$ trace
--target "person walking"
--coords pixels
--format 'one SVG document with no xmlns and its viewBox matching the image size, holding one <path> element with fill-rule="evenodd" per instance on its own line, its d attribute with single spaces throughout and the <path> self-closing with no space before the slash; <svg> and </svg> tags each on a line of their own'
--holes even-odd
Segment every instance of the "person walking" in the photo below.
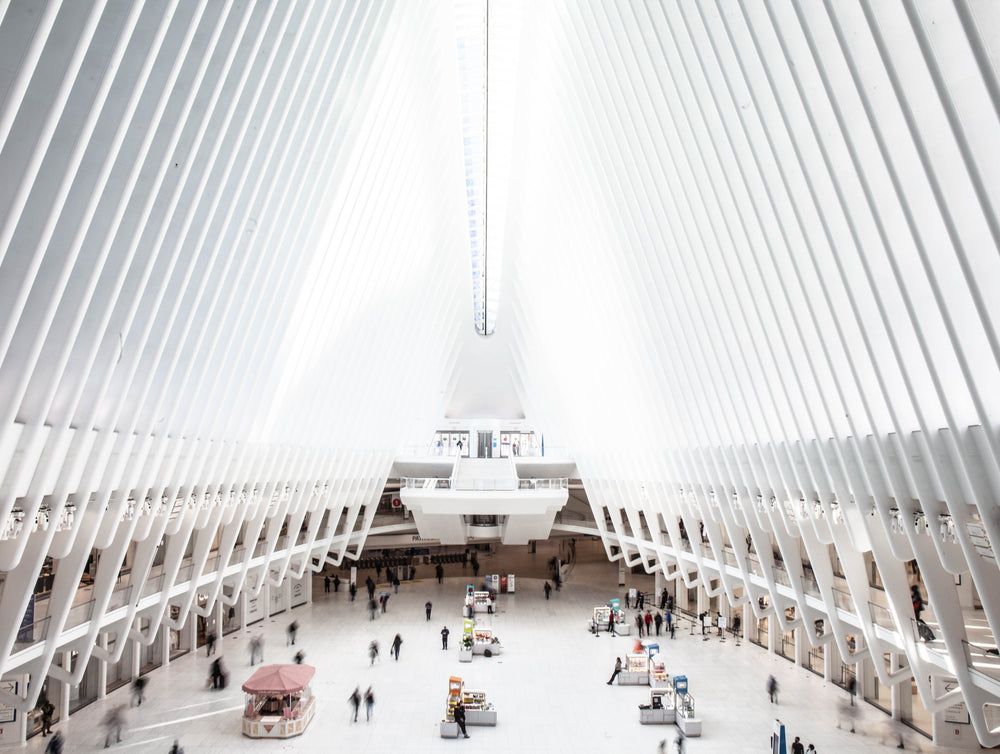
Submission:
<svg viewBox="0 0 1000 754">
<path fill-rule="evenodd" d="M 263 642 L 261 636 L 256 636 L 250 639 L 250 644 L 251 666 L 254 666 L 256 660 L 263 662 L 263 655 L 262 646 Z"/>
<path fill-rule="evenodd" d="M 144 690 L 147 684 L 147 680 L 145 676 L 140 676 L 132 683 L 132 689 L 133 699 L 135 703 L 135 706 L 140 706 L 144 697 Z"/>
<path fill-rule="evenodd" d="M 331 589 L 331 581 L 329 575 L 324 575 L 324 589 L 325 593 L 330 593 Z"/>
<path fill-rule="evenodd" d="M 366 722 L 370 721 L 375 701 L 371 685 L 366 690 L 364 697 L 364 701 L 366 709 Z"/>
<path fill-rule="evenodd" d="M 370 660 L 370 667 L 374 665 L 375 661 L 379 658 L 379 646 L 377 640 L 372 640 L 369 645 L 368 652 Z"/>
<path fill-rule="evenodd" d="M 391 647 L 392 654 L 394 655 L 394 659 L 398 662 L 399 657 L 399 653 L 400 647 L 403 642 L 401 638 L 400 634 L 397 633 L 394 638 Z"/>
<path fill-rule="evenodd" d="M 119 705 L 108 711 L 103 720 L 104 727 L 107 729 L 104 749 L 110 746 L 112 735 L 114 735 L 117 743 L 121 741 L 121 736 L 124 725 L 124 715 L 125 705 Z"/>
<path fill-rule="evenodd" d="M 225 688 L 225 671 L 222 662 L 222 657 L 220 656 L 215 659 L 211 665 L 210 673 L 211 683 L 211 688 L 216 690 Z"/>
<path fill-rule="evenodd" d="M 543 587 L 545 595 L 546 600 L 550 599 L 550 595 L 552 590 L 552 588 L 548 581 L 546 581 Z"/>
<path fill-rule="evenodd" d="M 293 659 L 295 664 L 303 664 L 305 656 L 303 651 L 299 650 L 294 656 Z"/>
<path fill-rule="evenodd" d="M 373 597 L 369 599 L 368 607 L 370 615 L 370 620 L 374 620 L 376 614 L 377 606 Z"/>
<path fill-rule="evenodd" d="M 612 685 L 615 679 L 620 673 L 622 669 L 622 662 L 620 657 L 617 657 L 614 669 L 611 677 L 607 683 L 607 685 Z"/>
<path fill-rule="evenodd" d="M 357 722 L 358 713 L 361 701 L 361 695 L 358 687 L 357 686 L 349 697 L 349 702 L 353 707 L 353 722 Z"/>
<path fill-rule="evenodd" d="M 400 586 L 400 580 L 397 575 L 393 577 L 393 583 L 394 593 L 398 595 L 399 584 Z"/>
<path fill-rule="evenodd" d="M 806 750 L 806 754 L 816 754 L 816 750 L 813 744 L 810 743 L 807 747 Z"/>
<path fill-rule="evenodd" d="M 478 577 L 478 573 L 480 565 L 477 558 L 473 555 L 471 559 L 471 564 L 473 571 L 474 577 Z"/>
<path fill-rule="evenodd" d="M 463 704 L 460 702 L 455 706 L 453 714 L 454 719 L 465 738 L 469 738 L 466 728 L 466 723 L 465 712 Z"/>
<path fill-rule="evenodd" d="M 349 591 L 350 601 L 355 601 L 357 590 L 357 585 L 352 581 L 349 585 Z"/>
<path fill-rule="evenodd" d="M 660 636 L 661 628 L 663 622 L 663 618 L 661 613 L 657 612 L 653 618 L 655 626 L 656 636 Z"/>
<path fill-rule="evenodd" d="M 678 732 L 674 742 L 675 749 L 677 754 L 684 754 L 685 749 L 686 739 L 685 735 L 682 731 L 678 730 Z"/>
<path fill-rule="evenodd" d="M 429 599 L 425 604 L 426 621 L 429 622 L 431 619 L 432 603 Z"/>
<path fill-rule="evenodd" d="M 369 597 L 369 599 L 374 599 L 375 583 L 369 575 L 366 579 L 366 585 Z"/>
<path fill-rule="evenodd" d="M 386 593 L 381 596 L 381 612 L 386 614 L 387 603 L 390 597 L 390 595 Z"/>
<path fill-rule="evenodd" d="M 290 645 L 294 646 L 296 642 L 296 638 L 298 627 L 299 627 L 297 621 L 293 620 L 287 627 L 287 631 L 286 646 Z"/>
<path fill-rule="evenodd" d="M 637 627 L 638 635 L 641 638 L 643 634 L 643 618 L 641 614 L 637 614 L 635 618 L 635 623 Z"/>
<path fill-rule="evenodd" d="M 644 593 L 640 591 L 638 594 L 638 608 L 640 611 L 644 610 L 644 602 L 645 598 Z"/>
<path fill-rule="evenodd" d="M 804 746 L 800 740 L 800 737 L 796 736 L 792 744 L 791 749 L 791 754 L 805 754 Z"/>
<path fill-rule="evenodd" d="M 614 627 L 615 623 L 615 614 L 613 610 L 609 612 L 608 625 L 608 632 L 612 634 L 613 638 L 615 635 Z"/>
<path fill-rule="evenodd" d="M 650 629 L 653 622 L 652 616 L 649 610 L 646 610 L 643 621 L 644 621 L 644 625 L 646 636 L 650 636 Z"/>
<path fill-rule="evenodd" d="M 441 584 L 443 580 L 444 571 L 443 567 L 440 563 L 435 566 L 435 572 L 438 583 Z"/>
<path fill-rule="evenodd" d="M 778 704 L 778 683 L 776 679 L 773 675 L 770 675 L 767 681 L 766 687 L 768 692 L 771 703 Z"/>
<path fill-rule="evenodd" d="M 45 754 L 63 754 L 64 739 L 61 732 L 57 731 L 53 735 L 45 749 Z"/>
<path fill-rule="evenodd" d="M 179 740 L 175 739 L 171 748 L 167 754 L 184 754 L 183 749 L 179 744 Z"/>
<path fill-rule="evenodd" d="M 446 625 L 441 629 L 442 645 L 442 649 L 447 651 L 448 647 L 448 637 L 450 632 Z"/>
<path fill-rule="evenodd" d="M 333 581 L 333 585 L 334 589 L 333 590 L 335 593 L 339 591 L 339 587 L 341 582 L 338 575 L 334 573 Z"/>
</svg>

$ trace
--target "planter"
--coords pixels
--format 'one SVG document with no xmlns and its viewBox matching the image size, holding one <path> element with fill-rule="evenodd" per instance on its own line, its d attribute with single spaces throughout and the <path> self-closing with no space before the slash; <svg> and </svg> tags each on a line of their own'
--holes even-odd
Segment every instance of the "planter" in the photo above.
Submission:
<svg viewBox="0 0 1000 754">
<path fill-rule="evenodd" d="M 459 662 L 471 662 L 473 657 L 473 649 L 464 650 L 466 649 L 459 649 Z"/>
</svg>

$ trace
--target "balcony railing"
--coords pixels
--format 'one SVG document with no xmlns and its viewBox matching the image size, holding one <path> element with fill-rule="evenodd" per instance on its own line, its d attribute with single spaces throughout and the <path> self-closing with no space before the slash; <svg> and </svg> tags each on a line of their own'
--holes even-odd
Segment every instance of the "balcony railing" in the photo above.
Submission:
<svg viewBox="0 0 1000 754">
<path fill-rule="evenodd" d="M 454 479 L 450 478 L 425 478 L 403 477 L 401 481 L 401 489 L 426 490 L 451 489 L 461 491 L 499 491 L 568 489 L 568 478 L 512 479 L 510 477 L 494 478 Z"/>
</svg>

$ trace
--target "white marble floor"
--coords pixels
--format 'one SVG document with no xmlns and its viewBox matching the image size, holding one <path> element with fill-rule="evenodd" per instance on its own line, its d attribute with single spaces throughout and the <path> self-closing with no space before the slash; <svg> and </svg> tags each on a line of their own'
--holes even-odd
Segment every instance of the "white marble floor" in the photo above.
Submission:
<svg viewBox="0 0 1000 754">
<path fill-rule="evenodd" d="M 582 554 L 563 589 L 545 601 L 541 578 L 551 551 L 483 559 L 480 573 L 517 572 L 517 593 L 497 597 L 497 615 L 478 617 L 503 640 L 503 655 L 459 664 L 457 646 L 461 630 L 461 605 L 467 578 L 453 565 L 442 585 L 430 578 L 403 584 L 389 602 L 387 613 L 370 621 L 362 598 L 351 604 L 345 591 L 324 595 L 321 580 L 316 580 L 315 601 L 223 638 L 219 650 L 231 673 L 230 687 L 221 693 L 205 690 L 209 662 L 202 648 L 197 656 L 187 655 L 150 674 L 146 702 L 127 711 L 128 727 L 122 741 L 110 749 L 131 752 L 166 752 L 177 737 L 188 754 L 248 752 L 440 752 L 463 748 L 480 752 L 630 752 L 655 752 L 660 739 L 674 740 L 675 727 L 639 725 L 637 705 L 648 702 L 648 687 L 606 686 L 616 656 L 629 652 L 634 639 L 592 635 L 584 628 L 594 606 L 619 595 L 616 565 Z M 896 752 L 901 735 L 907 750 L 949 752 L 864 703 L 857 708 L 856 733 L 837 726 L 847 698 L 842 690 L 744 641 L 742 646 L 690 634 L 686 624 L 673 641 L 663 640 L 671 674 L 687 674 L 705 735 L 688 741 L 687 752 L 765 752 L 775 716 L 785 721 L 788 733 L 815 744 L 818 752 Z M 300 625 L 298 644 L 317 671 L 312 685 L 320 707 L 316 718 L 302 737 L 285 741 L 256 741 L 241 736 L 242 682 L 250 675 L 248 639 L 263 632 L 266 662 L 291 662 L 295 649 L 285 647 L 285 627 L 294 618 Z M 497 727 L 470 727 L 470 740 L 440 739 L 437 724 L 443 715 L 448 677 L 462 676 L 468 688 L 484 689 L 499 711 Z M 127 686 L 57 724 L 67 740 L 68 753 L 103 750 L 104 734 L 100 722 L 108 708 L 129 701 Z M 350 722 L 348 698 L 353 688 L 372 686 L 376 701 L 372 722 Z M 770 704 L 763 685 L 772 672 L 781 684 L 780 707 Z M 382 660 L 370 668 L 366 649 L 373 638 L 382 644 Z M 387 653 L 396 632 L 404 639 L 398 664 Z M 439 633 L 444 624 L 452 629 L 451 649 L 442 652 Z M 48 740 L 35 736 L 24 750 L 41 754 Z M 628 575 L 630 581 L 650 590 L 653 579 Z M 429 598 L 434 604 L 432 621 L 425 621 L 423 605 Z"/>
</svg>

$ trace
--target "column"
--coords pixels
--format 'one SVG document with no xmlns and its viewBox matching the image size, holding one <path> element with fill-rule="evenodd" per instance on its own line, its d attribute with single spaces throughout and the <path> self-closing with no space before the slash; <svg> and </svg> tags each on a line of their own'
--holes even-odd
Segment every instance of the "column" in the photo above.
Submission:
<svg viewBox="0 0 1000 754">
<path fill-rule="evenodd" d="M 58 702 L 59 708 L 59 718 L 60 722 L 69 720 L 70 688 L 70 683 L 59 681 L 59 698 Z M 69 651 L 62 651 L 61 666 L 68 674 L 72 669 L 72 653 Z M 49 682 L 52 683 L 53 679 L 49 678 Z"/>
<path fill-rule="evenodd" d="M 97 699 L 104 699 L 107 694 L 107 684 L 108 662 L 101 658 L 98 662 L 98 680 Z M 97 638 L 97 646 L 106 651 L 108 644 L 107 632 L 99 632 Z"/>
</svg>

